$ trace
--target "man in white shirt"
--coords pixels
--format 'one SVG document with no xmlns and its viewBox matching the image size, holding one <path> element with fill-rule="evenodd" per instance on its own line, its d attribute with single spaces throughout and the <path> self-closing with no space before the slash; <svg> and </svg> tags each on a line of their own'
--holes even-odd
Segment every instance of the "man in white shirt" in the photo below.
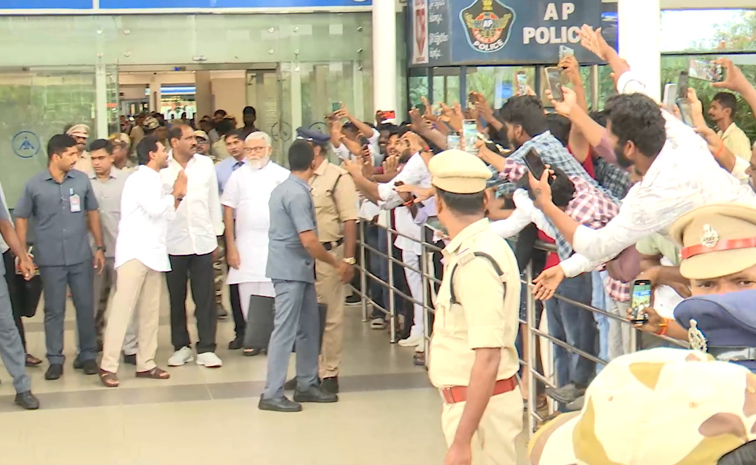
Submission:
<svg viewBox="0 0 756 465">
<path fill-rule="evenodd" d="M 221 201 L 224 207 L 226 254 L 229 266 L 228 284 L 237 285 L 243 315 L 247 322 L 243 344 L 245 356 L 256 356 L 266 349 L 271 330 L 275 292 L 271 280 L 265 276 L 268 251 L 268 231 L 270 224 L 270 212 L 268 203 L 272 190 L 290 176 L 290 171 L 271 161 L 272 149 L 270 136 L 262 132 L 255 132 L 246 137 L 244 151 L 247 161 L 232 174 L 225 187 Z M 257 327 L 252 326 L 254 321 L 258 321 Z M 266 332 L 262 326 L 270 326 Z M 267 321 L 269 325 L 261 324 Z"/>
<path fill-rule="evenodd" d="M 169 162 L 168 167 L 161 171 L 161 177 L 166 193 L 183 170 L 188 178 L 187 194 L 168 229 L 167 246 L 172 270 L 166 274 L 170 297 L 171 317 L 171 338 L 175 352 L 169 360 L 169 366 L 181 366 L 193 360 L 186 313 L 187 279 L 191 279 L 192 298 L 195 304 L 195 314 L 199 339 L 197 347 L 197 365 L 215 368 L 222 366 L 222 362 L 215 354 L 216 345 L 217 311 L 215 304 L 213 257 L 218 247 L 217 236 L 222 235 L 224 231 L 218 185 L 214 164 L 210 158 L 196 154 L 196 141 L 192 127 L 178 124 L 172 127 L 169 134 L 173 157 Z"/>
<path fill-rule="evenodd" d="M 616 75 L 620 76 L 617 85 L 620 94 L 609 99 L 606 108 L 608 121 L 607 133 L 614 146 L 619 165 L 634 166 L 643 177 L 642 181 L 633 186 L 623 201 L 618 215 L 603 228 L 596 230 L 580 225 L 553 204 L 546 176 L 536 182 L 531 181 L 538 206 L 572 245 L 575 251 L 594 261 L 605 262 L 615 257 L 626 248 L 655 232 L 666 234 L 669 227 L 677 218 L 699 206 L 715 203 L 740 203 L 756 205 L 756 196 L 750 187 L 742 184 L 730 174 L 721 169 L 710 152 L 705 141 L 678 119 L 660 108 L 657 102 L 640 92 L 645 91 L 645 85 L 630 71 L 629 67 L 598 33 L 584 25 L 583 44 L 609 63 Z M 569 118 L 575 95 L 565 89 L 565 103 L 556 102 L 555 108 Z"/>
<path fill-rule="evenodd" d="M 718 130 L 717 135 L 721 138 L 725 145 L 735 156 L 747 161 L 749 161 L 751 156 L 751 144 L 749 139 L 742 129 L 737 126 L 734 122 L 734 118 L 737 110 L 737 99 L 734 94 L 726 92 L 721 92 L 716 94 L 713 98 L 708 111 L 708 115 L 717 126 Z"/>
<path fill-rule="evenodd" d="M 344 166 L 352 176 L 359 191 L 369 200 L 377 204 L 384 210 L 394 209 L 394 226 L 399 233 L 394 245 L 402 251 L 402 259 L 408 286 L 413 299 L 418 302 L 422 302 L 422 275 L 414 270 L 420 270 L 421 241 L 422 227 L 414 222 L 411 209 L 402 205 L 412 199 L 406 194 L 400 194 L 395 191 L 395 186 L 403 184 L 429 188 L 431 177 L 427 167 L 427 161 L 432 157 L 432 153 L 424 150 L 422 140 L 415 134 L 409 133 L 403 136 L 408 145 L 408 150 L 413 153 L 399 174 L 389 183 L 374 183 L 363 176 L 361 164 L 345 160 Z M 397 343 L 404 347 L 418 347 L 423 346 L 424 327 L 423 308 L 422 304 L 413 303 L 413 324 L 408 337 Z"/>
<path fill-rule="evenodd" d="M 379 166 L 382 161 L 379 144 L 380 135 L 379 131 L 351 115 L 346 107 L 342 104 L 341 109 L 332 115 L 329 129 L 331 137 L 331 147 L 333 152 L 342 160 L 351 160 L 356 157 L 360 157 L 363 151 L 363 143 L 366 142 L 375 166 Z M 340 121 L 346 119 L 347 123 L 341 126 Z"/>
<path fill-rule="evenodd" d="M 156 379 L 168 379 L 169 374 L 155 365 L 159 320 L 160 295 L 162 287 L 161 274 L 170 270 L 166 241 L 168 227 L 187 191 L 187 177 L 183 171 L 178 173 L 169 195 L 165 195 L 159 171 L 168 166 L 168 159 L 163 145 L 153 136 L 147 136 L 137 145 L 137 154 L 141 165 L 127 180 L 123 190 L 119 228 L 115 249 L 115 267 L 117 271 L 117 284 L 105 333 L 103 355 L 100 365 L 100 378 L 105 387 L 117 387 L 119 382 L 116 374 L 119 366 L 119 358 L 126 333 L 135 308 L 137 312 L 139 340 L 137 358 L 137 377 Z"/>
</svg>

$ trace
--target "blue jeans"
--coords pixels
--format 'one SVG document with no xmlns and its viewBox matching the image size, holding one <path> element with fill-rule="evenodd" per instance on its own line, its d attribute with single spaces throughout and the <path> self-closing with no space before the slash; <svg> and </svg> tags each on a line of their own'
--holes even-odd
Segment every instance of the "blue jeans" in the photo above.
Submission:
<svg viewBox="0 0 756 465">
<path fill-rule="evenodd" d="M 596 355 L 596 323 L 591 312 L 554 298 L 546 302 L 549 332 L 555 338 L 591 355 Z M 554 344 L 554 351 L 555 368 L 557 377 L 557 385 L 561 387 L 567 384 L 572 383 L 585 388 L 595 376 L 595 363 L 575 354 L 569 353 L 563 348 Z M 585 273 L 573 278 L 565 279 L 557 289 L 556 293 L 571 300 L 590 306 L 592 296 L 591 275 Z"/>
<path fill-rule="evenodd" d="M 594 270 L 591 275 L 593 284 L 592 289 L 592 301 L 591 305 L 595 308 L 606 311 L 608 311 L 608 298 L 603 283 L 606 272 L 599 272 Z M 608 348 L 609 320 L 607 316 L 596 313 L 593 314 L 598 327 L 599 341 L 599 359 L 608 360 Z M 600 372 L 602 366 L 597 366 L 597 372 Z"/>
<path fill-rule="evenodd" d="M 365 231 L 367 245 L 385 254 L 387 250 L 387 245 L 386 230 L 368 222 Z M 368 268 L 371 274 L 375 275 L 385 282 L 388 280 L 388 264 L 387 259 L 372 251 L 368 251 Z M 371 298 L 375 303 L 383 308 L 387 309 L 388 295 L 388 290 L 375 280 L 368 278 L 369 289 Z M 382 318 L 385 316 L 380 310 L 373 308 L 371 319 Z"/>
</svg>

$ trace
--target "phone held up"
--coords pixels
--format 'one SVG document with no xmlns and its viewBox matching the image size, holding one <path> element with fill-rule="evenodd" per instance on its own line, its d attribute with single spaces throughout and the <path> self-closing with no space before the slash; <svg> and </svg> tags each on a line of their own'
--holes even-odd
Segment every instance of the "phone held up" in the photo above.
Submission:
<svg viewBox="0 0 756 465">
<path fill-rule="evenodd" d="M 519 95 L 527 95 L 527 89 L 528 85 L 526 73 L 521 71 L 516 74 L 517 87 Z"/>
<path fill-rule="evenodd" d="M 560 102 L 564 101 L 564 94 L 562 89 L 561 80 L 561 74 L 562 70 L 558 67 L 547 67 L 544 72 L 546 73 L 546 78 L 554 100 Z"/>
<path fill-rule="evenodd" d="M 648 320 L 648 315 L 643 311 L 647 308 L 651 306 L 651 301 L 652 285 L 650 280 L 636 280 L 633 284 L 633 288 L 631 305 L 632 321 L 635 324 L 645 324 Z"/>
<path fill-rule="evenodd" d="M 475 146 L 477 139 L 477 124 L 476 120 L 463 120 L 463 135 L 465 146 L 465 150 L 469 153 L 474 154 L 479 153 Z"/>
<path fill-rule="evenodd" d="M 575 54 L 574 49 L 571 48 L 563 45 L 560 45 L 559 50 L 559 60 L 560 62 L 564 59 L 569 56 L 574 56 Z"/>
<path fill-rule="evenodd" d="M 533 176 L 535 179 L 540 180 L 546 170 L 546 167 L 541 158 L 539 154 L 534 149 L 530 149 L 524 156 L 523 160 L 528 170 Z M 552 184 L 553 179 L 549 178 L 549 184 Z"/>
<path fill-rule="evenodd" d="M 689 71 L 688 71 L 690 78 L 692 78 L 712 82 L 722 82 L 724 79 L 724 74 L 722 66 L 713 62 L 691 59 L 689 65 Z"/>
<path fill-rule="evenodd" d="M 680 77 L 678 83 L 678 92 L 677 105 L 680 111 L 682 121 L 687 125 L 693 127 L 692 111 L 690 102 L 687 96 L 689 87 L 689 76 L 688 72 L 684 71 L 680 73 Z"/>
</svg>

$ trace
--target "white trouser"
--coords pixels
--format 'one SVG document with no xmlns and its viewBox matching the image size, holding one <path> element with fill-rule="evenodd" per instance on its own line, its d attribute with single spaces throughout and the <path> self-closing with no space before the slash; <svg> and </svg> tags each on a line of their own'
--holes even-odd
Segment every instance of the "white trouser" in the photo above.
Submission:
<svg viewBox="0 0 756 465">
<path fill-rule="evenodd" d="M 406 267 L 404 269 L 406 278 L 411 295 L 417 302 L 422 302 L 423 297 L 422 282 L 422 275 L 412 270 L 407 267 L 411 267 L 415 269 L 420 270 L 419 256 L 412 251 L 402 250 L 402 259 Z M 410 337 L 424 334 L 424 330 L 423 305 L 419 304 L 413 304 L 414 310 L 414 318 L 412 327 Z"/>
<path fill-rule="evenodd" d="M 614 319 L 609 319 L 608 354 L 609 361 L 613 360 L 618 357 L 629 353 L 633 351 L 631 344 L 631 332 L 634 330 L 630 324 L 623 323 Z M 608 312 L 625 319 L 627 316 L 627 311 L 630 306 L 630 302 L 619 302 L 610 298 Z"/>
</svg>

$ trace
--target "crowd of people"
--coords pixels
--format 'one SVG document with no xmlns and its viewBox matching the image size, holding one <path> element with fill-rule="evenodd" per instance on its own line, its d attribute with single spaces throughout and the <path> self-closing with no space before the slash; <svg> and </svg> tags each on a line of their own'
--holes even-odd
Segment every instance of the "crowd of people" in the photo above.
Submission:
<svg viewBox="0 0 756 465">
<path fill-rule="evenodd" d="M 717 130 L 707 127 L 702 104 L 692 89 L 685 99 L 693 124 L 685 124 L 677 106 L 661 104 L 646 94 L 646 85 L 594 29 L 583 26 L 581 44 L 613 68 L 617 93 L 604 102 L 603 110 L 589 109 L 576 58 L 567 56 L 558 64 L 566 81 L 560 98 L 546 91 L 551 111 L 529 89 L 494 111 L 483 95 L 471 92 L 469 109 L 441 104 L 437 113 L 426 100 L 423 113 L 413 108 L 409 121 L 398 125 L 379 111 L 373 124 L 356 119 L 345 106 L 327 116 L 328 134 L 300 127 L 288 151 L 288 169 L 274 162 L 271 137 L 255 128 L 255 108 L 243 108 L 243 127 L 222 109 L 200 120 L 198 130 L 183 121 L 168 124 L 151 115 L 138 115 L 134 129 L 86 145 L 90 132 L 85 125 L 75 125 L 48 141 L 49 168 L 29 180 L 14 211 L 15 231 L 4 204 L 0 214 L 8 286 L 40 274 L 44 295 L 47 381 L 63 376 L 63 322 L 68 288 L 76 310 L 78 345 L 74 368 L 117 388 L 119 362 L 135 365 L 138 378 L 166 379 L 171 375 L 155 361 L 160 297 L 164 282 L 169 292 L 172 354 L 166 364 L 174 368 L 193 361 L 210 369 L 223 366 L 216 352 L 217 319 L 228 317 L 221 295 L 228 284 L 236 336 L 228 345 L 248 356 L 267 355 L 267 380 L 258 408 L 278 412 L 299 412 L 305 402 L 337 403 L 347 284 L 355 279 L 358 222 L 364 223 L 368 287 L 361 290 L 373 303 L 370 328 L 385 330 L 388 308 L 396 308 L 399 346 L 415 348 L 414 364 L 426 366 L 426 320 L 433 334 L 427 363 L 430 379 L 444 398 L 442 424 L 449 448 L 446 464 L 516 463 L 515 438 L 522 429 L 522 402 L 531 390 L 527 370 L 519 377 L 518 353 L 527 350 L 530 331 L 523 323 L 526 292 L 544 304 L 536 306 L 536 325 L 545 310 L 549 335 L 585 354 L 611 362 L 602 372 L 591 360 L 554 345 L 555 386 L 536 386 L 539 407 L 551 396 L 565 412 L 583 406 L 582 413 L 559 419 L 531 444 L 532 463 L 608 463 L 565 440 L 574 430 L 589 436 L 596 420 L 632 411 L 630 397 L 611 406 L 605 398 L 615 391 L 624 396 L 630 375 L 652 390 L 660 378 L 690 371 L 725 373 L 735 379 L 744 373 L 724 362 L 756 368 L 753 334 L 756 323 L 746 308 L 756 289 L 756 151 L 734 121 L 738 93 L 756 110 L 756 90 L 730 60 L 718 60 L 726 75 L 707 111 Z M 43 363 L 24 349 L 23 324 L 0 281 L 0 354 L 14 379 L 19 406 L 39 408 L 23 368 Z M 436 312 L 425 318 L 421 241 L 436 243 L 431 269 L 442 283 L 429 289 Z M 630 336 L 633 330 L 679 340 L 718 360 L 688 368 L 700 355 L 658 347 L 668 344 L 662 338 Z M 633 282 L 650 281 L 655 296 L 650 307 L 632 309 Z M 596 439 L 622 463 L 621 431 L 603 432 Z M 199 341 L 190 341 L 185 303 L 190 282 Z M 529 265 L 536 275 L 532 288 L 520 286 L 521 275 Z M 291 349 L 296 351 L 297 378 L 286 381 Z M 466 120 L 477 123 L 479 137 L 463 138 Z M 580 306 L 593 306 L 616 317 L 589 312 Z M 33 221 L 33 253 L 25 251 Z M 538 240 L 553 244 L 553 253 L 536 246 Z M 394 244 L 387 243 L 388 226 L 396 229 Z M 535 177 L 534 159 L 543 164 L 543 174 Z M 718 448 L 714 463 L 733 448 Z M 724 433 L 713 424 L 711 435 Z"/>
</svg>

